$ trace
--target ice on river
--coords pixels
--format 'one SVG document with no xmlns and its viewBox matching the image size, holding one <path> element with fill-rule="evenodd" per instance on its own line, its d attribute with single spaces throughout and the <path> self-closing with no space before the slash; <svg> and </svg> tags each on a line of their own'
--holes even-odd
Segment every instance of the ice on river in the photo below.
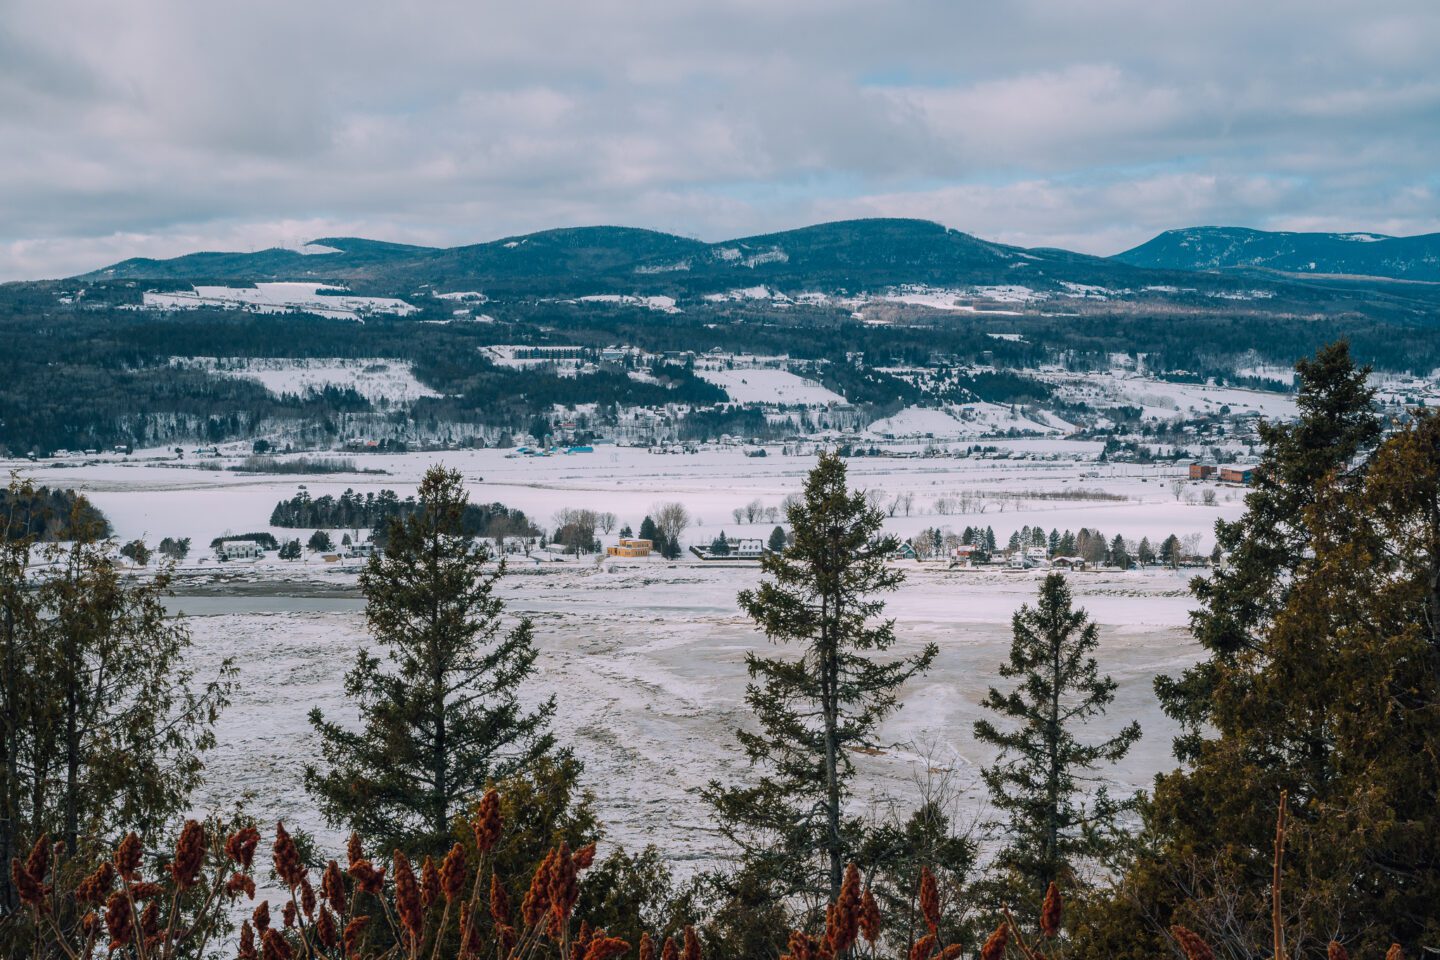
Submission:
<svg viewBox="0 0 1440 960">
<path fill-rule="evenodd" d="M 735 607 L 735 593 L 757 581 L 759 569 L 636 562 L 607 568 L 518 573 L 505 579 L 502 592 L 511 612 L 532 617 L 540 653 L 537 677 L 524 690 L 527 702 L 556 697 L 555 732 L 583 759 L 608 841 L 634 848 L 655 842 L 681 875 L 726 857 L 698 790 L 713 777 L 727 782 L 749 775 L 733 732 L 753 722 L 744 703 L 746 652 L 770 647 Z M 340 851 L 344 835 L 320 821 L 302 789 L 303 767 L 318 751 L 305 716 L 313 706 L 346 721 L 355 717 L 343 694 L 342 676 L 367 638 L 362 610 L 355 599 L 300 600 L 279 596 L 181 598 L 174 603 L 189 616 L 201 677 L 233 654 L 240 664 L 240 689 L 219 724 L 219 745 L 207 760 L 207 784 L 196 799 L 200 807 L 228 807 L 243 790 L 254 793 L 248 806 L 263 822 L 279 819 L 317 834 L 323 850 Z M 933 641 L 941 649 L 932 671 L 905 687 L 902 708 L 883 727 L 880 754 L 858 756 L 857 803 L 879 810 L 895 799 L 902 810 L 914 801 L 916 780 L 937 768 L 954 771 L 967 816 L 984 811 L 977 769 L 993 757 L 971 734 L 981 701 L 1008 649 L 1010 615 L 1019 604 L 1034 599 L 1038 574 L 916 570 L 890 601 L 902 655 Z M 1190 663 L 1197 650 L 1182 629 L 1188 605 L 1183 575 L 1154 572 L 1075 574 L 1076 599 L 1103 625 L 1099 663 L 1120 682 L 1117 703 L 1089 733 L 1100 738 L 1137 718 L 1146 733 L 1131 755 L 1109 772 L 1118 790 L 1139 789 L 1168 766 L 1172 728 L 1159 711 L 1150 688 L 1154 676 Z"/>
</svg>

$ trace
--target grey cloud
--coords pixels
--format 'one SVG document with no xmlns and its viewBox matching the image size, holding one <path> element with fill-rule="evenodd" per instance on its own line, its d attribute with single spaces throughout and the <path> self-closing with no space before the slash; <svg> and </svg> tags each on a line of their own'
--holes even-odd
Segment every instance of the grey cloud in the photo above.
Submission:
<svg viewBox="0 0 1440 960">
<path fill-rule="evenodd" d="M 170 255 L 198 248 L 246 248 L 346 232 L 414 242 L 457 243 L 569 223 L 629 223 L 714 238 L 845 215 L 923 215 L 992 238 L 1110 253 L 1165 228 L 1207 222 L 1411 232 L 1439 227 L 1440 9 L 1427 0 L 1389 3 L 1382 16 L 1349 3 L 1220 1 L 1191 8 L 1126 0 L 1018 0 L 1000 5 L 842 0 L 484 4 L 253 0 L 231 5 L 135 0 L 122 4 L 14 0 L 0 36 L 0 278 L 66 274 L 128 255 Z"/>
</svg>

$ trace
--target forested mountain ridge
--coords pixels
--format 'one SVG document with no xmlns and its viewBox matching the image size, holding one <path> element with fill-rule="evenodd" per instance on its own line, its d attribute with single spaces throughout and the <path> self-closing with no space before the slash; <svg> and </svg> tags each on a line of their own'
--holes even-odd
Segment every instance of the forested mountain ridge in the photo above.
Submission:
<svg viewBox="0 0 1440 960">
<path fill-rule="evenodd" d="M 425 286 L 446 290 L 478 289 L 492 295 L 569 295 L 635 293 L 683 296 L 756 285 L 802 290 L 859 292 L 903 285 L 1020 285 L 1043 290 L 1078 284 L 1112 287 L 1160 286 L 1177 281 L 1174 272 L 1146 270 L 1109 259 L 1053 249 L 1027 249 L 990 242 L 927 220 L 877 218 L 836 222 L 712 243 L 644 229 L 604 226 L 558 229 L 446 249 L 405 246 L 352 238 L 321 238 L 308 245 L 309 254 L 279 248 L 250 253 L 195 253 L 168 260 L 130 259 L 77 278 L 87 280 L 279 280 L 312 278 L 347 282 L 359 289 L 398 292 Z M 1217 280 L 1209 284 L 1225 288 L 1229 281 Z"/>
<path fill-rule="evenodd" d="M 1440 233 L 1396 238 L 1372 233 L 1312 233 L 1264 231 L 1237 227 L 1207 226 L 1167 231 L 1141 245 L 1117 255 L 1111 259 L 1138 267 L 1179 270 L 1261 269 L 1302 274 L 1364 276 L 1421 281 L 1440 282 Z"/>
</svg>

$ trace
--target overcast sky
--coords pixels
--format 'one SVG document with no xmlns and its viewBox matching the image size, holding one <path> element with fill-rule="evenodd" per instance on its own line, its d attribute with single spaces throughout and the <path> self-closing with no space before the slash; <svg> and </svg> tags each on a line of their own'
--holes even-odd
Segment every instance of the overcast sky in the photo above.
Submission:
<svg viewBox="0 0 1440 960">
<path fill-rule="evenodd" d="M 921 216 L 989 239 L 1110 254 L 1172 227 L 1222 223 L 1275 229 L 1370 230 L 1403 235 L 1440 230 L 1440 2 L 1123 1 L 873 2 L 862 0 L 578 0 L 463 0 L 455 3 L 298 0 L 84 2 L 0 0 L 0 280 L 68 275 L 129 256 L 171 256 L 199 249 L 255 249 L 341 234 L 451 246 L 557 226 L 606 223 L 648 227 L 714 240 L 852 216 Z"/>
</svg>

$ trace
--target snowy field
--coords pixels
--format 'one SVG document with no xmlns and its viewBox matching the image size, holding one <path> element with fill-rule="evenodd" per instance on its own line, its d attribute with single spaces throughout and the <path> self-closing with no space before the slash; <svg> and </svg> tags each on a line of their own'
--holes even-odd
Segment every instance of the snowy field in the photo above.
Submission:
<svg viewBox="0 0 1440 960">
<path fill-rule="evenodd" d="M 1059 396 L 1070 401 L 1081 401 L 1097 406 L 1125 405 L 1142 407 L 1142 417 L 1154 417 L 1164 420 L 1218 414 L 1222 407 L 1228 407 L 1233 414 L 1254 413 L 1270 419 L 1289 420 L 1299 416 L 1294 397 L 1283 393 L 1199 384 L 1172 383 L 1115 371 L 1064 375 L 1052 373 L 1043 374 L 1038 378 L 1057 386 Z"/>
<path fill-rule="evenodd" d="M 818 383 L 785 370 L 750 368 L 727 370 L 696 369 L 697 376 L 722 388 L 732 402 L 814 406 L 846 402 L 843 397 Z"/>
<path fill-rule="evenodd" d="M 416 379 L 410 361 L 380 358 L 366 359 L 331 358 L 244 358 L 176 357 L 170 360 L 173 366 L 206 370 L 221 375 L 251 380 L 259 383 L 275 396 L 287 394 L 302 395 L 311 390 L 320 391 L 327 387 L 351 388 L 371 401 L 385 400 L 402 402 L 439 395 Z"/>
<path fill-rule="evenodd" d="M 200 468 L 196 460 L 160 460 L 160 452 L 12 466 L 41 483 L 85 490 L 112 521 L 119 539 L 191 536 L 193 552 L 180 572 L 175 608 L 189 614 L 202 678 L 227 654 L 238 657 L 241 687 L 222 722 L 200 805 L 226 806 L 247 790 L 254 813 L 316 832 L 326 849 L 340 849 L 340 836 L 315 818 L 301 788 L 303 765 L 317 752 L 305 717 L 311 706 L 347 718 L 340 677 L 366 636 L 353 565 L 321 560 L 216 563 L 206 546 L 214 536 L 267 529 L 273 505 L 304 484 L 312 496 L 391 489 L 408 496 L 426 468 L 437 461 L 461 470 L 476 501 L 497 501 L 522 509 L 546 527 L 564 506 L 609 510 L 634 527 L 657 502 L 680 500 L 695 518 L 687 539 L 706 543 L 717 534 L 766 536 L 775 522 L 736 523 L 733 511 L 757 500 L 769 508 L 800 489 L 814 454 L 752 458 L 735 448 L 680 455 L 602 446 L 588 454 L 511 460 L 498 450 L 356 457 L 357 466 L 389 475 L 259 476 Z M 725 854 L 696 791 L 712 777 L 728 779 L 746 773 L 732 733 L 746 722 L 744 653 L 766 645 L 735 605 L 735 594 L 758 580 L 758 565 L 597 559 L 514 566 L 502 590 L 511 612 L 533 617 L 542 658 L 526 698 L 558 697 L 557 732 L 583 758 L 610 840 L 632 846 L 659 841 L 682 874 Z M 886 527 L 903 536 L 927 527 L 992 526 L 1002 542 L 1023 524 L 1158 539 L 1173 533 L 1208 551 L 1216 518 L 1238 516 L 1242 490 L 1198 483 L 1171 488 L 1183 467 L 1097 465 L 1098 444 L 1052 439 L 1003 441 L 1007 459 L 858 458 L 848 461 L 850 480 L 887 508 L 908 493 L 910 512 L 897 505 Z M 908 581 L 889 601 L 903 653 L 933 640 L 942 650 L 933 671 L 904 690 L 904 708 L 885 725 L 881 754 L 861 757 L 860 802 L 880 816 L 891 800 L 913 801 L 916 777 L 949 776 L 962 792 L 961 819 L 984 814 L 977 768 L 991 758 L 970 733 L 987 685 L 998 683 L 1013 611 L 1035 595 L 1039 573 L 949 570 L 937 565 L 901 562 Z M 1195 659 L 1196 649 L 1186 633 L 1188 572 L 1154 570 L 1073 574 L 1077 599 L 1102 624 L 1101 666 L 1120 681 L 1119 702 L 1093 733 L 1100 737 L 1132 718 L 1140 718 L 1146 737 L 1112 774 L 1117 787 L 1139 789 L 1168 766 L 1171 729 L 1154 700 L 1150 681 Z M 276 536 L 307 538 L 308 531 L 274 529 Z M 1205 488 L 1217 492 L 1215 506 L 1199 502 Z"/>
<path fill-rule="evenodd" d="M 878 438 L 909 438 L 926 437 L 938 440 L 992 437 L 1009 430 L 1055 435 L 1073 431 L 1074 427 L 1047 411 L 1039 414 L 1044 420 L 1032 419 L 1009 405 L 980 402 L 949 405 L 946 409 L 911 406 L 894 415 L 872 422 L 865 432 Z"/>
<path fill-rule="evenodd" d="M 304 484 L 312 497 L 395 489 L 402 497 L 412 493 L 425 469 L 438 462 L 461 471 L 476 502 L 500 502 L 520 509 L 546 527 L 558 509 L 584 507 L 615 512 L 620 523 L 636 527 L 657 502 L 680 501 L 694 518 L 687 540 L 706 544 L 722 529 L 730 535 L 767 536 L 775 522 L 735 523 L 733 511 L 755 501 L 778 508 L 785 496 L 799 492 L 814 454 L 784 456 L 773 446 L 765 458 L 746 457 L 739 448 L 704 450 L 695 454 L 655 454 L 643 449 L 597 446 L 595 452 L 543 458 L 509 458 L 503 450 L 354 456 L 357 469 L 383 470 L 386 474 L 254 475 L 200 467 L 236 462 L 160 459 L 161 451 L 139 451 L 131 458 L 98 457 L 81 460 L 7 463 L 41 484 L 84 490 L 110 518 L 120 539 L 190 536 L 197 549 L 187 564 L 216 566 L 203 546 L 222 535 L 265 530 L 273 507 Z M 1076 530 L 1084 526 L 1133 539 L 1194 536 L 1199 549 L 1210 550 L 1215 519 L 1239 515 L 1243 490 L 1214 483 L 1187 483 L 1178 494 L 1170 485 L 1187 470 L 1183 465 L 1094 464 L 1102 446 L 1098 442 L 1038 439 L 985 442 L 1000 446 L 1009 459 L 949 458 L 854 458 L 847 462 L 851 484 L 875 493 L 887 510 L 897 497 L 909 496 L 909 515 L 899 506 L 886 524 L 902 538 L 929 527 L 992 526 L 1002 541 L 1024 525 Z M 1205 506 L 1200 496 L 1207 488 L 1215 493 L 1215 505 Z M 274 529 L 275 536 L 295 536 L 298 531 Z"/>
</svg>

